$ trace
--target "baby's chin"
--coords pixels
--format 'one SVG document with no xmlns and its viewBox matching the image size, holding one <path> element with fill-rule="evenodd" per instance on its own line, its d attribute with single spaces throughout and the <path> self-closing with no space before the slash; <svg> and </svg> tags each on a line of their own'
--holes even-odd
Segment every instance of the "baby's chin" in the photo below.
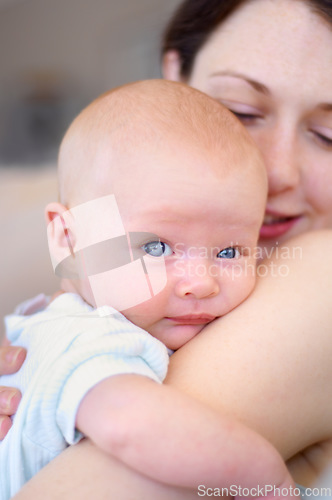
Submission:
<svg viewBox="0 0 332 500">
<path fill-rule="evenodd" d="M 162 342 L 167 348 L 172 350 L 176 350 L 180 348 L 192 339 L 198 334 L 202 331 L 206 324 L 187 325 L 185 324 L 172 324 L 172 321 L 164 318 L 161 323 L 162 324 L 155 325 L 155 328 L 152 327 L 149 332 L 150 334 Z"/>
</svg>

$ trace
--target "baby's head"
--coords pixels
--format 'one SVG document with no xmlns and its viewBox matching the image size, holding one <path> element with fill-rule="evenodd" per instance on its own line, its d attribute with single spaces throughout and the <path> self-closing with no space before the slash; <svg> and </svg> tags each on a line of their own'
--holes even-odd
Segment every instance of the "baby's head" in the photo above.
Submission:
<svg viewBox="0 0 332 500">
<path fill-rule="evenodd" d="M 245 130 L 232 114 L 211 98 L 185 85 L 161 80 L 152 80 L 127 85 L 104 94 L 87 107 L 73 122 L 62 143 L 59 156 L 59 179 L 60 203 L 53 203 L 47 206 L 49 244 L 56 271 L 64 277 L 63 288 L 67 291 L 76 291 L 89 303 L 95 306 L 111 306 L 121 311 L 130 320 L 164 342 L 169 348 L 176 349 L 192 338 L 210 321 L 229 312 L 248 296 L 255 284 L 255 249 L 264 213 L 267 187 L 265 169 L 259 153 Z"/>
</svg>

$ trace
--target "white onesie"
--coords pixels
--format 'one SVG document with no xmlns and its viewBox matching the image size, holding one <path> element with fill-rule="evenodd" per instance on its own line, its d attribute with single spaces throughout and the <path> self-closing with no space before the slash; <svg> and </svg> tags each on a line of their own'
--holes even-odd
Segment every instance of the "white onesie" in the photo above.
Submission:
<svg viewBox="0 0 332 500">
<path fill-rule="evenodd" d="M 102 380 L 112 375 L 128 373 L 143 375 L 161 383 L 166 376 L 169 356 L 166 347 L 159 341 L 143 330 L 131 323 L 120 313 L 113 309 L 108 308 L 108 315 L 103 316 L 105 311 L 93 309 L 79 295 L 66 293 L 59 296 L 44 309 L 32 315 L 15 314 L 6 318 L 7 334 L 12 344 L 26 347 L 28 351 L 27 359 L 18 374 L 0 377 L 0 384 L 18 387 L 22 392 L 23 396 L 12 427 L 6 437 L 0 444 L 0 500 L 8 500 L 36 473 L 69 445 L 81 440 L 82 436 L 75 428 L 76 414 L 81 400 L 92 387 Z"/>
</svg>

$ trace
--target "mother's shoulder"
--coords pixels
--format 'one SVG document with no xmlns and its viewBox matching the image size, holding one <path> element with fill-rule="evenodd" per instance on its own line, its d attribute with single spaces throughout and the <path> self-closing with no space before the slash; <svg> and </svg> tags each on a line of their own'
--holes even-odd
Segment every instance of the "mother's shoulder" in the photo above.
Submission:
<svg viewBox="0 0 332 500">
<path fill-rule="evenodd" d="M 322 243 L 332 244 L 332 228 L 330 229 L 321 229 L 304 233 L 301 234 L 290 239 L 287 243 L 290 247 L 291 246 L 301 245 L 310 247 L 314 245 L 315 246 Z"/>
</svg>

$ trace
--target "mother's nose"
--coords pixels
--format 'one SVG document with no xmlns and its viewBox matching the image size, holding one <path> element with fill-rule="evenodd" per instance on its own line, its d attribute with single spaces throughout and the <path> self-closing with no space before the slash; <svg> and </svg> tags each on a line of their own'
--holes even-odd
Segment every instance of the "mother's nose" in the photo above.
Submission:
<svg viewBox="0 0 332 500">
<path fill-rule="evenodd" d="M 277 127 L 272 130 L 270 129 L 260 136 L 257 142 L 260 149 L 263 155 L 267 170 L 269 189 L 269 195 L 275 195 L 283 192 L 287 190 L 295 189 L 300 183 L 301 177 L 301 156 L 298 141 L 295 132 L 286 127 L 285 128 Z"/>
</svg>

